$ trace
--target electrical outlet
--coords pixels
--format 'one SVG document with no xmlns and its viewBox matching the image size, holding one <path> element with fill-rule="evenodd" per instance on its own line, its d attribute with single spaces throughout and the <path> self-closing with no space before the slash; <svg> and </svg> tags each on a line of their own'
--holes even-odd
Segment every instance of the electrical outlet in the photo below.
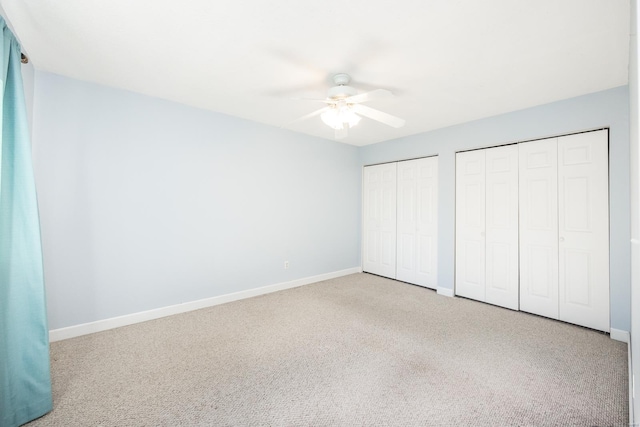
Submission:
<svg viewBox="0 0 640 427">
<path fill-rule="evenodd" d="M 289 261 L 284 261 L 284 269 L 288 269 L 289 267 Z"/>
</svg>

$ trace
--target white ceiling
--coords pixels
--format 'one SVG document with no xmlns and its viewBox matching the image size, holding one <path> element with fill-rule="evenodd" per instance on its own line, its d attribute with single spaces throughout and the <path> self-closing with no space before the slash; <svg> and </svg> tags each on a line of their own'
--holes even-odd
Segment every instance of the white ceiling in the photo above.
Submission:
<svg viewBox="0 0 640 427">
<path fill-rule="evenodd" d="M 27 0 L 0 0 L 2 6 L 26 52 L 37 69 L 158 97 L 332 140 L 334 132 L 317 117 L 291 125 L 287 123 L 322 106 L 296 97 L 325 98 L 333 73 L 346 72 L 353 77 L 352 85 L 361 91 L 384 87 L 394 92 L 397 97 L 373 101 L 367 105 L 406 119 L 405 127 L 396 130 L 365 118 L 343 142 L 360 146 L 628 84 L 629 0 L 375 0 L 271 1 L 205 0 L 69 0 L 63 1 Z"/>
</svg>

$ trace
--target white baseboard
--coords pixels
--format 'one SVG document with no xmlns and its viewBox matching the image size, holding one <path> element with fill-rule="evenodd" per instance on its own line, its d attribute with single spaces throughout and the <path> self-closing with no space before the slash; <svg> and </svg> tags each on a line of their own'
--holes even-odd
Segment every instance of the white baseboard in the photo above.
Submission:
<svg viewBox="0 0 640 427">
<path fill-rule="evenodd" d="M 630 334 L 628 331 L 611 328 L 610 331 L 610 338 L 612 339 L 630 344 Z"/>
<path fill-rule="evenodd" d="M 454 295 L 454 293 L 453 289 L 438 287 L 437 290 L 437 294 L 444 296 L 451 297 L 455 296 Z"/>
<path fill-rule="evenodd" d="M 199 300 L 169 306 L 107 319 L 72 326 L 49 331 L 49 341 L 53 342 L 125 326 L 182 313 L 261 295 L 344 276 L 361 272 L 361 266 L 323 274 L 247 290 Z"/>
</svg>

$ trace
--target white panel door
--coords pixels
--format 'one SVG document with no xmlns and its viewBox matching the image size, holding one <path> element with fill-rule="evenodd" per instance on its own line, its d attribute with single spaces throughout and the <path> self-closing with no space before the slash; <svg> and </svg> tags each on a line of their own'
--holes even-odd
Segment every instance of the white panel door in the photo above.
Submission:
<svg viewBox="0 0 640 427">
<path fill-rule="evenodd" d="M 395 279 L 396 267 L 396 163 L 364 167 L 364 205 L 363 220 L 364 224 L 363 237 L 363 271 Z"/>
<path fill-rule="evenodd" d="M 481 301 L 485 301 L 485 154 L 486 150 L 477 150 L 456 154 L 456 239 L 455 294 Z"/>
<path fill-rule="evenodd" d="M 411 283 L 435 289 L 437 285 L 437 194 L 438 157 L 430 157 L 408 161 L 398 162 L 397 247 L 397 279 Z"/>
<path fill-rule="evenodd" d="M 418 165 L 415 160 L 399 162 L 397 166 L 397 256 L 396 279 L 411 283 L 415 283 L 416 279 L 417 261 L 417 189 Z"/>
<path fill-rule="evenodd" d="M 438 252 L 437 246 L 438 236 L 438 156 L 418 160 L 417 203 L 418 238 L 417 245 L 417 277 L 416 284 L 433 289 L 437 289 L 437 274 Z"/>
<path fill-rule="evenodd" d="M 610 331 L 609 310 L 609 254 L 608 183 L 608 132 L 604 130 L 562 137 L 558 138 L 558 182 L 559 218 L 559 316 L 561 320 L 604 331 Z"/>
<path fill-rule="evenodd" d="M 518 230 L 518 145 L 509 145 L 485 150 L 486 200 L 486 238 L 485 242 L 486 260 L 486 302 L 512 309 L 517 311 L 519 305 Z"/>
<path fill-rule="evenodd" d="M 520 219 L 519 223 L 520 233 L 520 310 L 552 318 L 558 319 L 558 233 L 557 138 L 547 139 L 519 144 L 519 179 Z"/>
</svg>

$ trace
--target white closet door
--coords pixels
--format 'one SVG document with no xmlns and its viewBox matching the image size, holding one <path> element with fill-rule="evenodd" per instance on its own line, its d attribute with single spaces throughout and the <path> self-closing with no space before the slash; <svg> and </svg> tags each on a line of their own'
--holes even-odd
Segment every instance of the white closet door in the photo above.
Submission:
<svg viewBox="0 0 640 427">
<path fill-rule="evenodd" d="M 417 207 L 418 233 L 417 250 L 417 277 L 416 284 L 433 289 L 437 289 L 437 270 L 438 252 L 437 248 L 438 232 L 438 215 L 437 211 L 438 203 L 438 156 L 418 160 L 418 171 L 417 194 L 418 198 Z"/>
<path fill-rule="evenodd" d="M 558 138 L 559 244 L 559 319 L 603 331 L 610 331 L 609 313 L 609 238 L 608 199 L 608 132 L 603 130 Z"/>
<path fill-rule="evenodd" d="M 455 294 L 481 301 L 485 301 L 485 154 L 486 150 L 477 150 L 456 154 L 456 243 Z"/>
<path fill-rule="evenodd" d="M 411 283 L 415 283 L 416 279 L 417 261 L 417 188 L 418 166 L 416 161 L 403 161 L 398 163 L 397 170 L 397 269 L 396 279 Z"/>
<path fill-rule="evenodd" d="M 363 271 L 395 279 L 396 269 L 396 163 L 364 167 L 364 219 L 363 242 Z"/>
<path fill-rule="evenodd" d="M 520 244 L 520 310 L 553 318 L 558 319 L 558 232 L 557 137 L 543 140 L 519 144 L 519 152 Z"/>
<path fill-rule="evenodd" d="M 430 157 L 408 161 L 398 162 L 397 247 L 397 279 L 411 283 L 435 289 L 437 284 L 437 174 L 438 157 Z"/>
<path fill-rule="evenodd" d="M 518 226 L 518 145 L 486 149 L 486 240 L 485 244 L 486 256 L 486 302 L 512 309 L 517 311 L 519 305 L 518 290 L 519 292 Z"/>
</svg>

